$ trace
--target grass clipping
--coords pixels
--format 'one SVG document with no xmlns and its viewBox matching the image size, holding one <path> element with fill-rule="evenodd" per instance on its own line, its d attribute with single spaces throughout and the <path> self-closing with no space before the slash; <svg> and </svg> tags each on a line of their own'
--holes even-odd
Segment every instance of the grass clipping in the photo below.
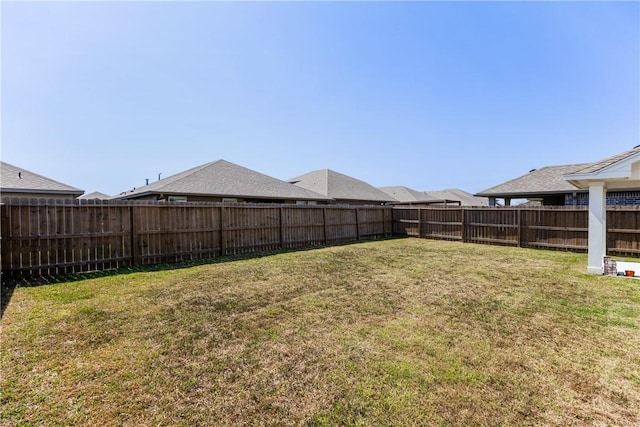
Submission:
<svg viewBox="0 0 640 427">
<path fill-rule="evenodd" d="M 282 254 L 170 271 L 142 272 L 15 290 L 2 319 L 1 394 L 0 425 L 353 425 L 640 425 L 640 287 L 637 281 L 585 275 L 585 255 L 410 239 L 365 243 Z"/>
</svg>

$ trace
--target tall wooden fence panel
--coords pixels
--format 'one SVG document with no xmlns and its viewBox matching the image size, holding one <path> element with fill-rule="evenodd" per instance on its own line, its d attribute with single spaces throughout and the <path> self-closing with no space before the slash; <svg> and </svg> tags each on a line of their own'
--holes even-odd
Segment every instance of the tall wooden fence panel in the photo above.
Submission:
<svg viewBox="0 0 640 427">
<path fill-rule="evenodd" d="M 470 242 L 514 246 L 518 246 L 518 218 L 517 211 L 513 209 L 483 209 L 473 210 L 467 209 L 465 213 L 465 229 L 463 232 L 465 237 L 465 241 Z"/>
<path fill-rule="evenodd" d="M 325 235 L 325 214 L 324 209 L 311 207 L 307 208 L 297 207 L 280 207 L 282 225 L 283 223 L 282 231 L 283 233 L 282 240 L 284 248 L 293 248 L 314 246 L 323 244 L 327 241 Z"/>
<path fill-rule="evenodd" d="M 479 243 L 545 249 L 554 249 L 586 252 L 588 248 L 588 210 L 584 208 L 563 207 L 523 208 L 483 208 L 453 207 L 449 208 L 423 207 L 396 207 L 393 211 L 393 230 L 395 235 Z M 607 250 L 610 255 L 640 256 L 640 207 L 612 207 L 607 210 Z"/>
<path fill-rule="evenodd" d="M 640 205 L 634 209 L 620 207 L 607 210 L 607 246 L 612 254 L 624 255 L 640 257 Z"/>
<path fill-rule="evenodd" d="M 463 238 L 463 227 L 464 209 L 435 208 L 429 209 L 420 209 L 420 235 L 423 237 L 447 240 L 457 240 L 461 241 Z"/>
<path fill-rule="evenodd" d="M 325 215 L 326 237 L 328 242 L 338 242 L 357 239 L 359 238 L 357 221 L 358 217 L 356 209 L 345 209 L 330 207 L 325 208 Z"/>
<path fill-rule="evenodd" d="M 227 255 L 249 253 L 287 248 L 299 248 L 352 240 L 388 237 L 392 235 L 392 209 L 388 207 L 368 206 L 333 206 L 259 205 L 239 204 L 75 201 L 66 201 L 13 199 L 4 201 L 0 207 L 1 257 L 2 276 L 51 276 L 69 273 L 101 270 L 120 267 L 176 262 Z"/>
<path fill-rule="evenodd" d="M 520 214 L 520 233 L 521 239 L 520 246 L 545 249 L 562 249 L 582 252 L 587 250 L 588 244 L 588 211 L 584 209 L 570 209 L 535 209 L 527 210 L 523 209 L 517 210 Z"/>
<path fill-rule="evenodd" d="M 393 235 L 412 237 L 424 237 L 421 232 L 420 219 L 421 210 L 414 208 L 394 208 L 392 212 L 393 218 Z"/>
<path fill-rule="evenodd" d="M 275 207 L 263 207 L 231 206 L 229 207 L 223 207 L 224 211 L 225 249 L 225 254 L 241 254 L 262 251 L 274 250 L 281 247 L 280 218 L 279 208 Z"/>
<path fill-rule="evenodd" d="M 144 265 L 183 261 L 217 256 L 221 254 L 220 239 L 220 209 L 195 205 L 173 204 L 155 205 L 129 205 L 133 226 L 132 239 L 134 250 L 132 264 L 137 265 Z"/>
<path fill-rule="evenodd" d="M 106 269 L 131 265 L 132 248 L 131 243 L 131 220 L 128 207 L 115 205 L 73 204 L 63 200 L 57 200 L 52 203 L 39 202 L 32 204 L 4 204 L 1 209 L 2 257 L 2 271 L 40 275 L 57 275 L 72 272 Z"/>
</svg>

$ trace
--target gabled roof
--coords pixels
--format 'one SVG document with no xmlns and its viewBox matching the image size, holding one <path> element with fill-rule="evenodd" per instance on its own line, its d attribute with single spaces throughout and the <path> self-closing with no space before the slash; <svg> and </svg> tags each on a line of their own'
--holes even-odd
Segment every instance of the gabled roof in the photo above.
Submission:
<svg viewBox="0 0 640 427">
<path fill-rule="evenodd" d="M 564 178 L 573 185 L 579 188 L 587 188 L 590 181 L 602 181 L 607 183 L 607 188 L 611 189 L 616 188 L 636 188 L 640 187 L 640 144 L 632 149 L 624 152 L 590 164 L 584 167 L 565 174 Z"/>
<path fill-rule="evenodd" d="M 607 158 L 587 165 L 586 167 L 579 169 L 571 173 L 582 174 L 593 173 L 601 171 L 625 160 L 640 156 L 640 144 L 632 149 L 627 151 Z"/>
<path fill-rule="evenodd" d="M 310 172 L 287 181 L 299 187 L 325 195 L 324 196 L 338 200 L 345 200 L 380 203 L 396 201 L 395 199 L 382 191 L 361 180 L 339 173 L 329 169 L 323 169 Z"/>
<path fill-rule="evenodd" d="M 454 201 L 459 202 L 463 206 L 488 206 L 488 200 L 483 197 L 477 197 L 470 193 L 460 189 L 444 189 L 446 190 L 434 191 L 424 191 L 427 195 L 437 199 L 443 199 L 449 201 Z"/>
<path fill-rule="evenodd" d="M 431 204 L 458 203 L 462 206 L 484 206 L 488 205 L 487 199 L 480 197 L 476 197 L 466 191 L 458 189 L 450 189 L 435 191 L 419 191 L 403 186 L 379 187 L 379 189 L 393 197 L 403 204 L 409 203 L 420 204 Z"/>
<path fill-rule="evenodd" d="M 434 203 L 441 202 L 444 200 L 437 199 L 433 197 L 428 195 L 424 192 L 418 191 L 405 186 L 388 186 L 386 187 L 379 187 L 379 189 L 395 199 L 400 202 L 405 203 Z"/>
<path fill-rule="evenodd" d="M 280 180 L 224 160 L 219 160 L 204 164 L 114 197 L 112 199 L 123 199 L 155 194 L 245 198 L 299 200 L 331 200 L 322 195 L 290 184 Z"/>
<path fill-rule="evenodd" d="M 89 200 L 97 199 L 100 200 L 105 200 L 110 199 L 110 196 L 106 194 L 97 191 L 92 193 L 81 195 L 83 196 L 78 197 L 78 199 Z"/>
<path fill-rule="evenodd" d="M 0 162 L 1 175 L 0 192 L 7 193 L 32 193 L 55 194 L 66 194 L 78 196 L 84 193 L 84 191 L 75 187 L 62 183 L 27 170 L 10 164 L 5 162 Z"/>
<path fill-rule="evenodd" d="M 576 164 L 572 165 L 549 166 L 538 169 L 535 169 L 526 174 L 480 192 L 475 196 L 488 197 L 519 197 L 534 196 L 543 194 L 564 193 L 576 192 L 576 188 L 564 179 L 564 175 L 589 166 L 591 164 Z"/>
</svg>

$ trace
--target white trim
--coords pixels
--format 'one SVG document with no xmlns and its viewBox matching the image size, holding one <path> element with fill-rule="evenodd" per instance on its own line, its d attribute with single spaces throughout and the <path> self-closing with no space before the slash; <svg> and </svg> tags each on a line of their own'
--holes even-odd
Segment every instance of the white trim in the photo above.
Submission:
<svg viewBox="0 0 640 427">
<path fill-rule="evenodd" d="M 604 172 L 594 173 L 572 174 L 568 174 L 563 176 L 565 180 L 576 181 L 581 180 L 585 180 L 589 181 L 591 180 L 614 179 L 618 179 L 622 180 L 629 179 L 631 175 L 630 170 L 628 171 L 623 171 L 622 175 L 619 171 Z"/>
<path fill-rule="evenodd" d="M 571 182 L 575 185 L 577 181 L 587 181 L 609 179 L 616 179 L 623 180 L 632 178 L 634 175 L 634 164 L 640 162 L 640 153 L 636 153 L 626 158 L 607 166 L 596 172 L 584 173 L 572 173 L 563 175 L 564 179 Z"/>
</svg>

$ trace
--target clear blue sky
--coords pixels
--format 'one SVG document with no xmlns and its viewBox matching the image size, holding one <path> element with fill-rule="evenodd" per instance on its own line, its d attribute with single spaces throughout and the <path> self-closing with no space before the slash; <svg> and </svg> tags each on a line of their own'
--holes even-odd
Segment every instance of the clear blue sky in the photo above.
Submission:
<svg viewBox="0 0 640 427">
<path fill-rule="evenodd" d="M 221 158 L 284 180 L 313 170 L 329 168 L 379 186 L 404 185 L 420 190 L 459 188 L 475 193 L 542 166 L 594 161 L 640 145 L 640 10 L 638 2 L 192 2 L 109 2 L 1 3 L 2 160 L 85 190 L 115 194 L 157 179 Z"/>
</svg>

